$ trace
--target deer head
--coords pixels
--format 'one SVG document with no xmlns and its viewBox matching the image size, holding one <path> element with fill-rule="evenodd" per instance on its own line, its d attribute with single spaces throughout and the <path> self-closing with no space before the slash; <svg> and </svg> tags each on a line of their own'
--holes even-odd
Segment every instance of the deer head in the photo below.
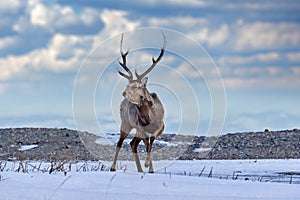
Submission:
<svg viewBox="0 0 300 200">
<path fill-rule="evenodd" d="M 139 75 L 135 69 L 135 73 L 136 79 L 133 78 L 133 74 L 127 66 L 126 62 L 126 58 L 129 52 L 129 49 L 128 51 L 124 53 L 122 49 L 123 40 L 124 34 L 122 34 L 120 45 L 120 51 L 122 59 L 122 63 L 120 60 L 119 63 L 122 67 L 127 73 L 127 74 L 124 73 L 120 71 L 117 72 L 123 77 L 126 78 L 129 82 L 124 92 L 123 91 L 123 96 L 128 99 L 131 103 L 141 106 L 151 101 L 151 98 L 148 91 L 147 92 L 146 86 L 148 79 L 146 76 L 157 64 L 160 61 L 164 54 L 166 45 L 166 38 L 163 32 L 162 33 L 164 42 L 159 55 L 156 59 L 153 56 L 152 60 L 152 64 L 144 73 L 140 74 Z"/>
</svg>

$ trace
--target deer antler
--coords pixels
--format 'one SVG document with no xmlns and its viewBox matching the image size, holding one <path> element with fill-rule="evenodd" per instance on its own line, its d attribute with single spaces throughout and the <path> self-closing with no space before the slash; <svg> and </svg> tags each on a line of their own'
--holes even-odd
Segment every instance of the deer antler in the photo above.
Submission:
<svg viewBox="0 0 300 200">
<path fill-rule="evenodd" d="M 166 42 L 166 37 L 163 31 L 161 31 L 163 38 L 163 48 L 162 46 L 161 51 L 157 59 L 156 60 L 153 56 L 152 59 L 152 65 L 143 73 L 139 75 L 137 72 L 136 70 L 135 73 L 135 74 L 137 78 L 137 81 L 141 81 L 156 65 L 161 59 L 163 56 L 165 51 L 167 40 Z"/>
<path fill-rule="evenodd" d="M 126 65 L 126 56 L 128 55 L 129 49 L 128 51 L 124 53 L 122 50 L 122 46 L 123 42 L 124 32 L 121 37 L 120 47 L 120 51 L 123 62 L 123 64 L 120 60 L 119 63 L 128 74 L 128 75 L 125 74 L 118 70 L 118 73 L 122 76 L 129 80 L 130 82 L 133 81 L 133 77 L 132 73 L 128 67 Z"/>
</svg>

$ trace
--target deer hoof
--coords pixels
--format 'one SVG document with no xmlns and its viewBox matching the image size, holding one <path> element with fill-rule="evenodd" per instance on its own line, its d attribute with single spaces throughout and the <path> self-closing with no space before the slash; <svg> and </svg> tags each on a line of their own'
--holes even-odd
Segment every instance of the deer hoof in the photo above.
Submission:
<svg viewBox="0 0 300 200">
<path fill-rule="evenodd" d="M 116 169 L 112 167 L 111 167 L 110 171 L 116 171 Z"/>
</svg>

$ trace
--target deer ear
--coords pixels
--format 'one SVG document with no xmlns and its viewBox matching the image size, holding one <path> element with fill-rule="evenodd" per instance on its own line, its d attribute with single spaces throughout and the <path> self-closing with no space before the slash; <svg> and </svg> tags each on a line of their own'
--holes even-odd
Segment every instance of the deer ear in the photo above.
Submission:
<svg viewBox="0 0 300 200">
<path fill-rule="evenodd" d="M 148 77 L 144 77 L 141 82 L 142 82 L 142 83 L 145 88 L 148 80 Z"/>
</svg>

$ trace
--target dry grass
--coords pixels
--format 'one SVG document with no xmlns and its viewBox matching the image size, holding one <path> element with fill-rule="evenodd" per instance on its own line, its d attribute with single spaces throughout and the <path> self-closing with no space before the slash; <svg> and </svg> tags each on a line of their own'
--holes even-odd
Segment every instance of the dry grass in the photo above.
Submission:
<svg viewBox="0 0 300 200">
<path fill-rule="evenodd" d="M 51 174 L 54 173 L 63 173 L 66 175 L 70 172 L 89 172 L 94 171 L 92 172 L 103 171 L 107 171 L 110 169 L 101 162 L 80 161 L 76 162 L 68 161 L 58 161 L 52 162 L 38 161 L 40 162 L 34 161 L 0 161 L 0 172 L 11 172 L 28 173 L 32 172 L 47 173 Z"/>
</svg>

